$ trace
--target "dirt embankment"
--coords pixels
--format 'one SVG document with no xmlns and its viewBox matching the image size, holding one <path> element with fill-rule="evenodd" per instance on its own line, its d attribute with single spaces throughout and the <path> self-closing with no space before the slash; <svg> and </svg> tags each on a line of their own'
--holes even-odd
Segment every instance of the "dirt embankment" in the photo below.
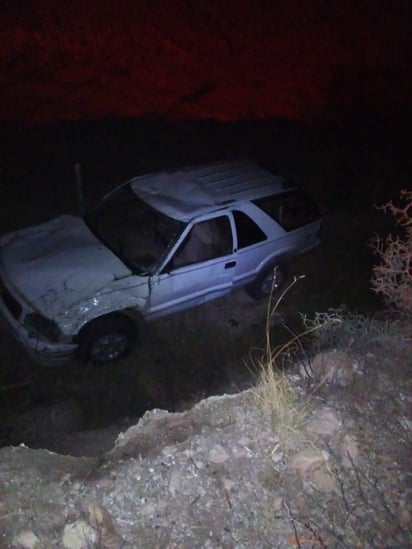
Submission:
<svg viewBox="0 0 412 549">
<path fill-rule="evenodd" d="M 411 476 L 412 396 L 410 380 L 410 345 L 400 336 L 404 350 L 383 340 L 365 345 L 364 352 L 354 354 L 349 350 L 331 351 L 311 361 L 311 378 L 306 377 L 307 365 L 287 375 L 297 405 L 304 404 L 303 424 L 292 426 L 260 404 L 255 389 L 203 400 L 186 412 L 174 413 L 158 410 L 148 411 L 138 423 L 119 435 L 113 448 L 96 458 L 72 457 L 20 446 L 0 449 L 0 547 L 20 549 L 61 548 L 67 549 L 181 547 L 193 548 L 248 547 L 408 547 L 412 542 Z"/>
</svg>

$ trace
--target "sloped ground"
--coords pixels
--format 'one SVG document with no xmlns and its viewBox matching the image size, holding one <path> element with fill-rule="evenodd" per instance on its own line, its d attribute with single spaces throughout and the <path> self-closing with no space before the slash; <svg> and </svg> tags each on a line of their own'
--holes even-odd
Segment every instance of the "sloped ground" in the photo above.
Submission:
<svg viewBox="0 0 412 549">
<path fill-rule="evenodd" d="M 400 330 L 378 340 L 362 339 L 352 348 L 339 350 L 339 371 L 346 374 L 328 382 L 317 368 L 318 359 L 312 359 L 313 378 L 308 379 L 297 370 L 287 375 L 298 398 L 308 407 L 303 427 L 285 431 L 285 424 L 257 404 L 255 388 L 230 396 L 210 397 L 186 412 L 170 414 L 160 410 L 148 411 L 139 422 L 119 436 L 113 449 L 98 458 L 75 458 L 23 447 L 5 448 L 0 451 L 0 546 L 10 548 L 134 548 L 303 547 L 408 547 L 412 544 L 411 474 L 412 436 L 411 345 L 410 334 Z M 323 355 L 324 372 L 332 372 L 336 365 L 336 350 Z"/>
</svg>

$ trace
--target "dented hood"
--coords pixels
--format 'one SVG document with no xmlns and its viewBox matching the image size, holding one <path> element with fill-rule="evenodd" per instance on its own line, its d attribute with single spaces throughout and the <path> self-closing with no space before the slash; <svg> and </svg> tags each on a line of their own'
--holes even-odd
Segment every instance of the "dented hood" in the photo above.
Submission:
<svg viewBox="0 0 412 549">
<path fill-rule="evenodd" d="M 63 215 L 46 223 L 5 235 L 0 241 L 0 259 L 2 272 L 9 283 L 37 310 L 47 317 L 52 318 L 60 314 L 73 305 L 84 299 L 91 298 L 98 291 L 114 280 L 128 276 L 132 273 L 125 264 L 95 237 L 82 219 L 68 215 Z"/>
</svg>

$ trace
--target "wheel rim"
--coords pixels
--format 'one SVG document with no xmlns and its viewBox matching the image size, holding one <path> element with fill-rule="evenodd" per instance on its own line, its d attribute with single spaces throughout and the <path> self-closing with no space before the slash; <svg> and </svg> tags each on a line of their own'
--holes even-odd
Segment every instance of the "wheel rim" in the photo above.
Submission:
<svg viewBox="0 0 412 549">
<path fill-rule="evenodd" d="M 127 351 L 129 345 L 129 341 L 126 335 L 121 333 L 104 334 L 96 340 L 92 345 L 90 349 L 90 357 L 97 362 L 105 362 L 117 359 Z"/>
</svg>

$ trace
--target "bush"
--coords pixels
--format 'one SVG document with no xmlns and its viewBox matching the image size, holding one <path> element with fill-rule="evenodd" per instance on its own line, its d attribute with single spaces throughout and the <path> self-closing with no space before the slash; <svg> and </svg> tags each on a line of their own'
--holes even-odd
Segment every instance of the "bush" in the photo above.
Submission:
<svg viewBox="0 0 412 549">
<path fill-rule="evenodd" d="M 331 308 L 326 312 L 315 312 L 313 317 L 301 314 L 302 321 L 306 331 L 311 337 L 311 349 L 316 353 L 331 349 L 337 349 L 347 352 L 352 351 L 356 353 L 371 351 L 376 344 L 383 345 L 387 343 L 391 346 L 400 344 L 402 330 L 397 321 L 381 319 L 367 316 L 348 310 L 344 305 L 337 309 Z"/>
<path fill-rule="evenodd" d="M 377 208 L 391 214 L 400 230 L 399 234 L 394 237 L 391 233 L 384 241 L 377 236 L 372 242 L 372 247 L 380 260 L 379 264 L 374 267 L 371 281 L 373 290 L 382 296 L 389 309 L 396 312 L 405 320 L 412 321 L 412 191 L 403 190 L 401 194 L 402 206 L 395 206 L 392 201 Z"/>
</svg>

